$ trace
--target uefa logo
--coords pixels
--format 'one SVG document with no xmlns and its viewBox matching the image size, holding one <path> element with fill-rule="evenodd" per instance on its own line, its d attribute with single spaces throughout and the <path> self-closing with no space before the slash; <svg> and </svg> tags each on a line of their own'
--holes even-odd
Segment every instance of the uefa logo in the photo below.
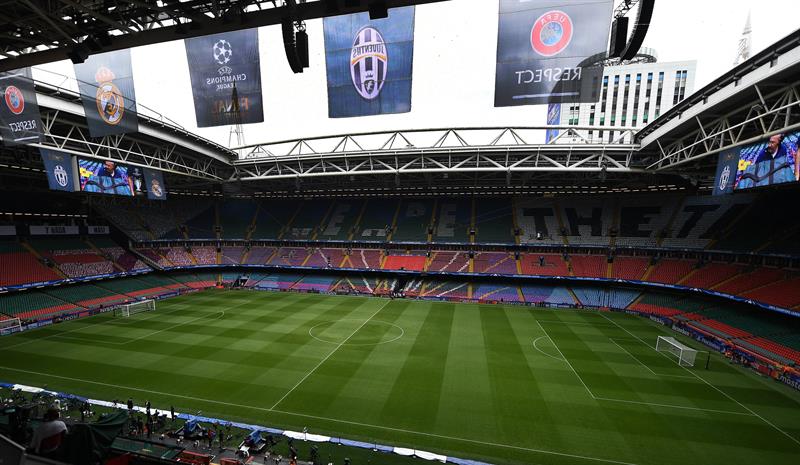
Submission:
<svg viewBox="0 0 800 465">
<path fill-rule="evenodd" d="M 53 175 L 58 185 L 62 187 L 66 187 L 68 183 L 68 176 L 66 170 L 60 165 L 56 165 L 53 171 Z"/>
<path fill-rule="evenodd" d="M 225 65 L 231 60 L 232 56 L 232 47 L 230 43 L 225 39 L 221 39 L 215 43 L 212 48 L 212 55 L 214 60 L 220 65 Z"/>
<path fill-rule="evenodd" d="M 378 97 L 386 80 L 388 65 L 388 56 L 385 42 L 380 32 L 372 26 L 365 26 L 357 32 L 352 47 L 350 61 L 350 68 L 353 85 L 360 96 L 365 99 L 372 100 Z"/>
<path fill-rule="evenodd" d="M 5 90 L 4 95 L 4 99 L 6 104 L 9 109 L 13 114 L 17 115 L 21 114 L 24 110 L 25 103 L 23 95 L 21 91 L 16 86 L 10 85 Z"/>
<path fill-rule="evenodd" d="M 550 57 L 561 53 L 571 42 L 573 31 L 573 24 L 571 18 L 564 12 L 557 10 L 551 10 L 541 15 L 534 24 L 531 30 L 531 45 L 534 51 L 543 56 Z"/>
</svg>

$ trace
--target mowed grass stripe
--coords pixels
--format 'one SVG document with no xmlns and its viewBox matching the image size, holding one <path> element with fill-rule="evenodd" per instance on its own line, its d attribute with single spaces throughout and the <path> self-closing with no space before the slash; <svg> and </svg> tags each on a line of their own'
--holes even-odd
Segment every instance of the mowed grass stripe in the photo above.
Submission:
<svg viewBox="0 0 800 465">
<path fill-rule="evenodd" d="M 402 319 L 409 307 L 409 302 L 395 301 L 387 305 L 364 327 L 354 334 L 348 343 L 342 346 L 289 396 L 281 403 L 280 410 L 285 410 L 352 419 L 361 419 L 365 422 L 376 422 L 381 409 L 390 394 L 401 365 L 412 345 L 418 328 L 403 324 Z M 402 338 L 386 345 L 382 342 L 395 339 L 397 329 L 392 325 L 398 322 L 404 330 Z M 342 340 L 347 334 L 326 332 L 327 337 Z M 336 346 L 331 342 L 331 348 Z"/>
<path fill-rule="evenodd" d="M 102 317 L 81 320 L 0 339 L 0 348 L 40 335 L 71 331 L 130 337 L 223 309 L 227 317 L 209 325 L 201 320 L 130 344 L 134 349 L 48 339 L 19 346 L 0 362 L 0 380 L 38 385 L 103 399 L 148 399 L 157 405 L 229 419 L 300 430 L 306 425 L 312 431 L 427 450 L 506 464 L 624 463 L 665 465 L 700 463 L 732 465 L 762 463 L 795 465 L 800 448 L 758 418 L 603 402 L 592 399 L 565 363 L 537 352 L 530 342 L 541 334 L 536 318 L 550 331 L 567 325 L 573 331 L 552 336 L 570 346 L 596 351 L 640 396 L 671 395 L 688 405 L 708 403 L 691 397 L 693 392 L 638 383 L 657 379 L 609 341 L 609 336 L 634 345 L 632 334 L 654 343 L 657 334 L 673 334 L 649 321 L 625 315 L 425 302 L 396 301 L 381 311 L 379 319 L 402 326 L 407 334 L 393 343 L 371 346 L 343 346 L 302 383 L 276 411 L 269 407 L 306 373 L 297 367 L 317 365 L 335 345 L 310 338 L 308 330 L 319 322 L 332 321 L 333 333 L 348 334 L 386 300 L 282 293 L 212 291 L 159 302 L 155 320 Z M 762 414 L 791 434 L 800 427 L 796 393 L 715 359 L 711 371 L 698 373 Z M 368 325 L 353 337 L 354 341 L 382 340 L 393 330 L 388 326 Z M 519 409 L 509 409 L 505 391 L 517 396 Z M 515 436 L 507 430 L 529 432 Z M 427 395 L 435 385 L 437 395 Z M 1 367 L 21 368 L 22 373 Z"/>
<path fill-rule="evenodd" d="M 448 357 L 449 341 L 454 314 L 454 306 L 450 303 L 426 302 L 422 305 L 427 308 L 422 325 L 417 333 L 412 347 L 404 361 L 390 393 L 381 410 L 380 423 L 415 431 L 428 431 L 436 422 L 444 377 L 446 361 Z"/>
</svg>

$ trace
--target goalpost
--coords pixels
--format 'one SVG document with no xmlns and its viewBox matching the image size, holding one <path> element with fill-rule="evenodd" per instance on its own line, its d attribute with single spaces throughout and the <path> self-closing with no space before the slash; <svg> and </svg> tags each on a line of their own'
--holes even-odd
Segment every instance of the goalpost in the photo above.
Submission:
<svg viewBox="0 0 800 465">
<path fill-rule="evenodd" d="M 695 365 L 695 361 L 698 351 L 687 346 L 679 342 L 673 337 L 658 336 L 657 340 L 656 349 L 659 352 L 665 352 L 673 355 L 678 358 L 678 364 L 681 366 L 693 367 Z"/>
<path fill-rule="evenodd" d="M 114 315 L 116 316 L 129 317 L 134 314 L 149 311 L 155 311 L 155 300 L 144 300 L 136 302 L 119 306 L 114 309 Z"/>
<path fill-rule="evenodd" d="M 12 334 L 21 330 L 21 320 L 18 318 L 8 318 L 0 320 L 0 335 Z"/>
</svg>

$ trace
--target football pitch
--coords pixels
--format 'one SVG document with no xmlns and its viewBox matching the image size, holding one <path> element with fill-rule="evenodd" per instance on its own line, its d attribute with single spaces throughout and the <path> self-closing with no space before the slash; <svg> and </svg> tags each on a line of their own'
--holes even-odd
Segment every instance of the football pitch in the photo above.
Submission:
<svg viewBox="0 0 800 465">
<path fill-rule="evenodd" d="M 106 314 L 0 338 L 0 381 L 34 385 L 104 400 L 133 398 L 139 405 L 150 399 L 154 406 L 244 422 L 381 443 L 502 464 L 800 464 L 800 393 L 711 355 L 710 369 L 705 369 L 706 354 L 699 354 L 696 368 L 682 368 L 673 357 L 654 351 L 657 336 L 676 334 L 648 320 L 623 314 L 501 306 L 306 294 L 212 290 L 157 302 L 157 310 L 124 318 Z M 700 350 L 704 349 L 687 338 L 677 339 Z"/>
</svg>

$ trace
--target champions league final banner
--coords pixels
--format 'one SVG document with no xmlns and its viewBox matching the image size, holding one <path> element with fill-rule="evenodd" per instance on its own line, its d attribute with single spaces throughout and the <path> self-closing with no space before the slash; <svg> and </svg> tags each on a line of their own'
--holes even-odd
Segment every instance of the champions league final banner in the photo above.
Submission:
<svg viewBox="0 0 800 465">
<path fill-rule="evenodd" d="M 84 63 L 74 65 L 75 72 L 87 120 L 89 131 L 92 137 L 102 137 L 107 135 L 129 133 L 138 131 L 138 119 L 136 113 L 136 100 L 130 50 L 127 49 L 90 56 Z"/>
<path fill-rule="evenodd" d="M 199 127 L 207 127 L 240 124 L 260 123 L 264 121 L 260 71 L 260 62 L 258 32 L 257 28 L 198 37 L 184 40 L 189 68 L 197 125 Z M 234 88 L 238 96 L 239 110 L 238 119 L 233 110 L 233 96 Z"/>
<path fill-rule="evenodd" d="M 323 18 L 327 79 L 329 117 L 338 118 L 409 112 L 411 108 L 411 100 L 415 6 L 389 9 L 389 18 L 370 20 L 368 12 Z"/>
<path fill-rule="evenodd" d="M 8 146 L 36 143 L 42 141 L 41 128 L 41 120 L 37 102 L 35 90 L 30 68 L 25 68 L 2 73 L 0 73 L 0 89 L 3 101 L 0 105 L 0 134 L 3 138 L 3 143 Z"/>
<path fill-rule="evenodd" d="M 583 0 L 579 2 L 567 2 L 563 0 L 500 0 L 495 91 L 495 107 L 552 103 L 597 101 L 603 69 L 601 65 L 594 66 L 595 59 L 607 53 L 613 3 L 611 0 Z"/>
</svg>

